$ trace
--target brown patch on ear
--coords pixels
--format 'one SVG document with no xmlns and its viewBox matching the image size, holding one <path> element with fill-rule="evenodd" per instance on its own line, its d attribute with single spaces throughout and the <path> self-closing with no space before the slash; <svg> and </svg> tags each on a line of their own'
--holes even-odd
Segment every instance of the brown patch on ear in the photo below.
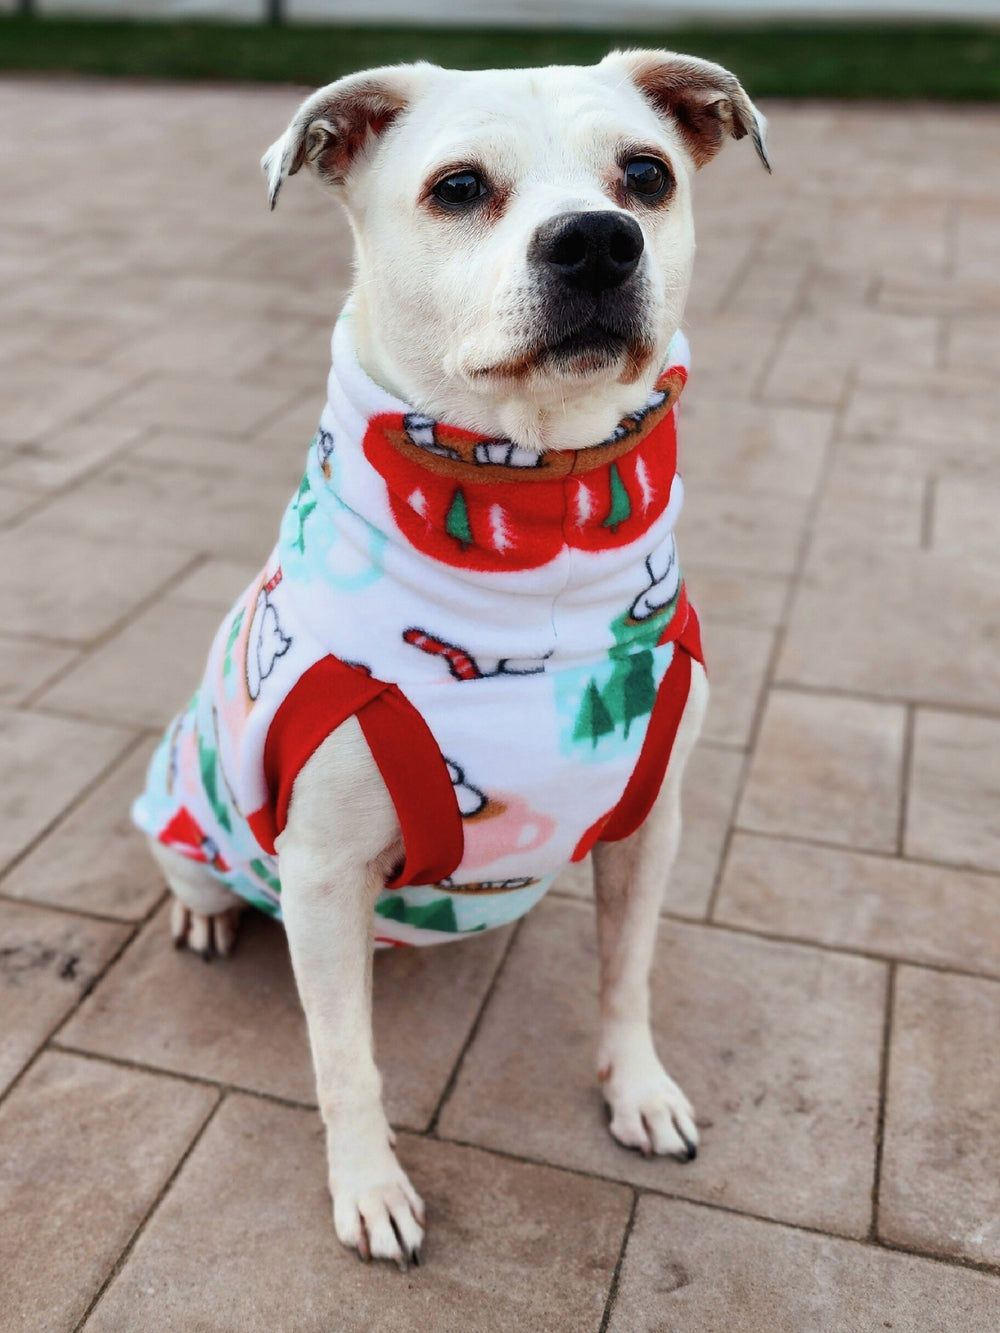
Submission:
<svg viewBox="0 0 1000 1333">
<path fill-rule="evenodd" d="M 636 85 L 660 115 L 669 116 L 677 126 L 697 168 L 702 167 L 716 155 L 728 136 L 738 140 L 749 135 L 763 164 L 770 170 L 764 139 L 765 122 L 734 75 L 720 66 L 696 58 L 658 51 L 613 52 L 607 59 L 625 67 Z"/>
<path fill-rule="evenodd" d="M 291 176 L 306 163 L 312 165 L 319 175 L 332 183 L 342 183 L 352 163 L 365 147 L 370 135 L 377 138 L 389 127 L 405 106 L 405 100 L 383 86 L 371 85 L 352 88 L 331 102 L 307 127 L 288 172 Z"/>
</svg>

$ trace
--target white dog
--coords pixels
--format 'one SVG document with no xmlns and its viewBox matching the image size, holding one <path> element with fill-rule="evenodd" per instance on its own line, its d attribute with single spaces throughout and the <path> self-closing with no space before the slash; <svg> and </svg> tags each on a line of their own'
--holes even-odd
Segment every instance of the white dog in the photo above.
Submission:
<svg viewBox="0 0 1000 1333">
<path fill-rule="evenodd" d="M 285 180 L 305 166 L 344 203 L 357 243 L 355 290 L 334 336 L 328 403 L 274 554 L 219 630 L 200 691 L 166 733 L 135 811 L 174 892 L 173 938 L 205 954 L 229 952 L 245 900 L 284 917 L 317 1076 L 337 1237 L 366 1256 L 415 1261 L 423 1238 L 424 1206 L 396 1159 L 373 1054 L 370 1007 L 373 945 L 434 942 L 515 919 L 539 898 L 565 864 L 593 852 L 600 963 L 600 1027 L 596 1062 L 616 1140 L 644 1151 L 694 1157 L 698 1138 L 691 1106 L 658 1060 L 649 1026 L 649 983 L 658 911 L 680 832 L 679 784 L 708 699 L 695 618 L 681 582 L 672 533 L 683 491 L 675 470 L 675 404 L 686 377 L 686 345 L 679 331 L 694 255 L 690 178 L 730 137 L 750 136 L 765 164 L 764 122 L 734 77 L 716 65 L 662 51 L 615 52 L 595 67 L 463 73 L 417 63 L 345 77 L 310 96 L 263 160 L 273 207 Z"/>
</svg>

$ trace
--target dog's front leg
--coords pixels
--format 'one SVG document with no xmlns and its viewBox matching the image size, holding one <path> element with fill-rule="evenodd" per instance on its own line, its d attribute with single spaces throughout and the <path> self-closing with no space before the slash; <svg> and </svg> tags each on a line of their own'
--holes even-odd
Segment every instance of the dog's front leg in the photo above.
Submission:
<svg viewBox="0 0 1000 1333">
<path fill-rule="evenodd" d="M 401 845 L 393 806 L 356 721 L 352 719 L 324 742 L 299 773 L 293 789 L 286 828 L 277 840 L 283 911 L 295 978 L 307 1020 L 321 1112 L 326 1126 L 330 1185 L 336 1233 L 341 1242 L 363 1256 L 392 1259 L 402 1266 L 417 1260 L 423 1236 L 424 1207 L 393 1152 L 394 1136 L 383 1111 L 380 1076 L 374 1058 L 371 1015 L 373 936 L 373 905 Z"/>
<path fill-rule="evenodd" d="M 708 695 L 705 673 L 698 663 L 692 663 L 691 688 L 662 789 L 647 820 L 630 838 L 614 843 L 597 843 L 593 853 L 600 973 L 600 1028 L 597 1071 L 611 1115 L 610 1131 L 619 1142 L 647 1153 L 672 1154 L 688 1160 L 695 1156 L 698 1138 L 690 1102 L 666 1072 L 657 1055 L 650 1025 L 649 980 L 663 895 L 680 837 L 680 788 L 684 768 L 701 726 Z"/>
</svg>

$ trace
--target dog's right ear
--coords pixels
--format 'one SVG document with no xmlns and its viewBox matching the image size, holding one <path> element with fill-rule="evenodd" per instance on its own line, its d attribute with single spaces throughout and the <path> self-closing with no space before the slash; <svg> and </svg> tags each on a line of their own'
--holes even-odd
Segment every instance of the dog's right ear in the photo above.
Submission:
<svg viewBox="0 0 1000 1333">
<path fill-rule="evenodd" d="M 354 162 L 363 155 L 407 106 L 434 66 L 422 62 L 417 64 L 388 66 L 347 76 L 318 90 L 303 103 L 283 134 L 264 154 L 260 164 L 268 182 L 270 208 L 274 208 L 284 179 L 308 164 L 322 180 L 334 185 L 342 184 Z"/>
</svg>

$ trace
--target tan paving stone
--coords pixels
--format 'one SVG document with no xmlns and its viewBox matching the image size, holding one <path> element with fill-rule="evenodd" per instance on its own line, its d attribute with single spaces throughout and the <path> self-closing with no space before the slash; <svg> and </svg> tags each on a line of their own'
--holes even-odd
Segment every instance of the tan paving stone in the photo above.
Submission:
<svg viewBox="0 0 1000 1333">
<path fill-rule="evenodd" d="M 690 397 L 721 392 L 727 395 L 741 394 L 750 395 L 754 390 L 763 372 L 772 348 L 778 337 L 782 321 L 777 317 L 765 322 L 759 317 L 738 316 L 731 313 L 711 314 L 699 314 L 696 328 L 691 329 L 693 371 L 688 392 Z"/>
<path fill-rule="evenodd" d="M 173 603 L 206 607 L 215 611 L 220 619 L 233 605 L 238 597 L 249 585 L 252 579 L 259 574 L 261 562 L 254 559 L 237 560 L 209 558 L 190 575 L 173 586 L 165 600 Z"/>
<path fill-rule="evenodd" d="M 772 689 L 766 705 L 760 733 L 737 818 L 739 826 L 758 831 L 825 840 L 867 850 L 894 851 L 897 844 L 905 715 L 903 706 Z"/>
<path fill-rule="evenodd" d="M 0 851 L 0 872 L 48 826 L 128 745 L 132 736 L 121 728 L 9 710 L 0 710 Z"/>
<path fill-rule="evenodd" d="M 609 1135 L 594 1072 L 596 1033 L 596 948 L 591 910 L 566 898 L 542 902 L 523 924 L 439 1122 L 439 1134 L 693 1198 L 848 1235 L 864 1235 L 869 1224 L 886 968 L 879 963 L 672 922 L 661 925 L 653 981 L 653 1016 L 665 1065 L 694 1103 L 703 1132 L 702 1150 L 694 1163 L 644 1158 L 617 1145 Z"/>
<path fill-rule="evenodd" d="M 817 309 L 807 310 L 793 322 L 763 386 L 766 399 L 783 400 L 833 407 L 841 401 L 850 373 L 863 363 L 931 369 L 934 361 L 938 320 L 932 317 L 896 315 L 868 310 L 832 307 L 824 303 Z M 830 261 L 835 263 L 837 255 L 830 255 Z"/>
<path fill-rule="evenodd" d="M 265 420 L 289 404 L 292 395 L 284 388 L 243 383 L 215 375 L 205 376 L 156 374 L 119 398 L 101 416 L 102 421 L 125 423 L 139 422 L 149 425 L 240 436 L 262 425 Z"/>
<path fill-rule="evenodd" d="M 915 862 L 737 833 L 731 844 L 713 917 L 720 924 L 738 926 L 842 948 L 855 949 L 917 962 L 1000 975 L 1000 877 L 924 865 Z"/>
<path fill-rule="evenodd" d="M 64 1033 L 68 1046 L 313 1104 L 315 1093 L 304 1019 L 294 985 L 282 927 L 251 911 L 245 916 L 235 954 L 208 967 L 196 955 L 171 949 L 165 909 L 156 915 L 127 954 L 89 998 Z M 375 1038 L 389 1117 L 396 1124 L 423 1130 L 429 1123 L 506 946 L 508 932 L 488 932 L 480 938 L 430 950 L 399 950 L 375 959 Z"/>
<path fill-rule="evenodd" d="M 693 563 L 752 570 L 763 576 L 789 574 L 794 570 L 806 516 L 806 501 L 800 498 L 756 493 L 750 496 L 738 491 L 699 485 L 686 491 L 684 512 L 678 526 L 678 541 L 682 559 Z"/>
<path fill-rule="evenodd" d="M 121 378 L 102 368 L 71 366 L 52 367 L 30 358 L 7 361 L 0 366 L 0 399 L 5 407 L 0 423 L 0 439 L 15 444 L 42 438 L 69 425 L 77 418 L 92 411 L 121 392 L 124 387 Z"/>
<path fill-rule="evenodd" d="M 691 598 L 700 616 L 707 616 L 717 622 L 726 621 L 753 628 L 773 628 L 780 623 L 788 587 L 787 579 L 776 576 L 763 577 L 751 572 L 691 562 L 682 551 L 683 572 Z"/>
<path fill-rule="evenodd" d="M 933 520 L 931 538 L 933 548 L 949 554 L 962 555 L 992 564 L 1000 581 L 1000 524 L 996 521 L 1000 508 L 1000 481 L 990 482 L 980 478 L 947 474 L 937 478 L 934 489 Z"/>
<path fill-rule="evenodd" d="M 705 396 L 692 392 L 683 402 L 680 465 L 686 484 L 693 490 L 722 483 L 727 488 L 747 493 L 758 492 L 809 498 L 818 483 L 824 452 L 831 433 L 832 414 L 824 411 L 790 407 L 771 407 Z M 755 501 L 748 495 L 746 505 L 751 508 Z"/>
<path fill-rule="evenodd" d="M 1000 1131 L 1000 1063 L 991 1057 L 1000 1020 L 1000 986 L 995 982 L 902 967 L 896 982 L 879 1211 L 879 1234 L 891 1242 L 996 1265 L 1000 1263 L 1000 1223 L 997 1206 L 996 1142 Z"/>
<path fill-rule="evenodd" d="M 38 706 L 119 722 L 135 727 L 163 728 L 188 701 L 200 679 L 220 617 L 214 608 L 181 604 L 162 598 L 91 654 L 38 698 Z"/>
<path fill-rule="evenodd" d="M 920 547 L 923 536 L 929 479 L 903 449 L 875 448 L 864 442 L 846 441 L 838 444 L 823 489 L 813 526 L 814 539 L 828 550 L 835 545 L 852 545 L 856 542 L 898 544 L 912 548 Z"/>
<path fill-rule="evenodd" d="M 9 460 L 0 472 L 0 484 L 10 482 L 48 489 L 63 486 L 96 467 L 140 438 L 142 431 L 136 424 L 85 423 L 48 432 L 40 438 L 12 449 Z"/>
<path fill-rule="evenodd" d="M 153 745 L 152 741 L 144 744 L 99 785 L 2 880 L 2 892 L 8 896 L 131 921 L 142 919 L 162 895 L 164 885 L 141 836 L 129 819 L 130 804 L 141 789 Z"/>
<path fill-rule="evenodd" d="M 639 1201 L 636 1222 L 629 1241 L 608 1333 L 705 1333 L 709 1330 L 743 1333 L 872 1333 L 887 1329 L 907 1333 L 993 1333 L 1000 1315 L 1000 1281 L 994 1276 L 956 1268 L 867 1245 L 807 1233 L 682 1202 L 645 1195 Z"/>
<path fill-rule="evenodd" d="M 49 679 L 73 662 L 78 655 L 75 649 L 31 639 L 2 636 L 0 640 L 0 706 L 19 704 L 36 691 Z"/>
<path fill-rule="evenodd" d="M 930 472 L 965 472 L 997 478 L 1000 474 L 994 427 L 1000 401 L 995 374 L 966 370 L 931 373 L 896 374 L 879 366 L 851 393 L 843 425 L 844 437 L 869 445 L 873 450 L 902 449 L 912 459 L 910 466 Z"/>
<path fill-rule="evenodd" d="M 78 1002 L 82 994 L 128 937 L 128 930 L 116 925 L 0 899 L 0 1009 L 4 1015 L 0 1031 L 0 1092 L 6 1089 L 58 1024 Z"/>
<path fill-rule="evenodd" d="M 4 1297 L 0 1323 L 5 1333 L 71 1333 L 214 1105 L 215 1092 L 173 1080 L 56 1053 L 46 1053 L 0 1110 L 0 1251 L 4 1256 Z"/>
<path fill-rule="evenodd" d="M 746 746 L 748 742 L 764 686 L 774 646 L 773 631 L 733 624 L 702 620 L 703 644 L 709 676 L 710 699 L 702 735 L 707 740 L 718 744 Z"/>
<path fill-rule="evenodd" d="M 403 1275 L 387 1264 L 362 1265 L 334 1237 L 319 1122 L 316 1114 L 234 1096 L 221 1108 L 122 1270 L 86 1325 L 87 1333 L 109 1333 L 145 1327 L 201 1329 L 229 1333 L 255 1328 L 295 1329 L 297 1333 L 380 1333 L 455 1329 L 476 1333 L 529 1329 L 542 1333 L 598 1333 L 631 1204 L 630 1190 L 405 1134 L 398 1144 L 401 1160 L 428 1204 L 429 1230 L 420 1267 Z M 178 1281 L 178 1273 L 197 1274 L 197 1281 Z"/>
<path fill-rule="evenodd" d="M 721 860 L 725 836 L 730 822 L 743 761 L 742 754 L 703 743 L 696 747 L 685 773 L 682 801 L 683 828 L 680 848 L 668 881 L 663 903 L 664 911 L 701 920 L 705 915 Z M 588 857 L 583 863 L 570 867 L 558 880 L 558 891 L 590 901 L 593 893 L 591 862 Z"/>
<path fill-rule="evenodd" d="M 1000 871 L 1000 719 L 918 710 L 914 738 L 913 768 L 905 834 L 906 854 L 992 871 Z"/>
<path fill-rule="evenodd" d="M 47 529 L 36 515 L 13 530 L 0 534 L 0 567 L 17 571 L 17 577 L 0 582 L 0 620 L 5 632 L 80 643 L 92 642 L 190 562 L 190 555 L 179 547 L 101 538 L 97 540 Z"/>
<path fill-rule="evenodd" d="M 995 568 L 935 551 L 905 549 L 861 542 L 819 544 L 813 549 L 794 605 L 777 670 L 777 682 L 966 708 L 1000 708 L 1000 673 L 996 668 L 996 646 L 1000 633 L 1000 605 Z"/>
</svg>

